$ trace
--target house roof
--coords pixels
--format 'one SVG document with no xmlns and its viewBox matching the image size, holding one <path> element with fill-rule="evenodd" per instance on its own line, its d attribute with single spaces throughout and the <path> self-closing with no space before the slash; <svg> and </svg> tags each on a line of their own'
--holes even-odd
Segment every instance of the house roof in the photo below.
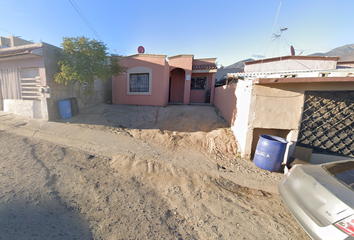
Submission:
<svg viewBox="0 0 354 240">
<path fill-rule="evenodd" d="M 325 83 L 330 83 L 349 82 L 354 82 L 354 77 L 304 77 L 300 78 L 262 78 L 254 79 L 253 82 L 255 84 L 271 84 L 300 83 L 320 83 L 318 82 Z"/>
<path fill-rule="evenodd" d="M 22 58 L 40 57 L 43 56 L 43 43 L 36 43 L 38 44 L 33 44 L 23 45 L 15 47 L 1 48 L 0 51 L 0 61 L 5 61 L 9 58 L 15 57 Z"/>
<path fill-rule="evenodd" d="M 217 69 L 217 68 L 216 64 L 205 64 L 203 65 L 192 65 L 192 70 L 204 70 Z"/>
<path fill-rule="evenodd" d="M 177 55 L 169 57 L 167 58 L 169 59 L 181 57 L 190 57 L 194 58 L 194 55 L 190 54 L 179 54 L 181 55 Z"/>
<path fill-rule="evenodd" d="M 338 61 L 337 64 L 354 64 L 354 60 L 350 60 L 352 61 Z"/>
<path fill-rule="evenodd" d="M 336 57 L 318 56 L 298 56 L 288 55 L 290 56 L 286 56 L 271 58 L 263 59 L 244 62 L 244 65 L 249 65 L 261 63 L 271 62 L 275 62 L 285 60 L 322 60 L 329 61 L 327 60 L 337 61 L 341 58 L 340 57 Z"/>
<path fill-rule="evenodd" d="M 14 47 L 1 48 L 0 51 L 0 57 L 12 56 L 16 55 L 25 54 L 31 53 L 34 49 L 37 49 L 43 47 L 43 43 L 38 43 L 34 44 L 31 44 Z"/>
<path fill-rule="evenodd" d="M 339 77 L 354 76 L 354 68 L 346 68 L 342 69 L 328 69 L 306 70 L 295 70 L 279 71 L 257 72 L 244 72 L 232 73 L 228 73 L 228 75 L 236 77 L 242 77 L 250 79 L 270 78 L 286 78 L 294 76 L 294 77 L 301 78 L 299 77 L 305 78 L 310 77 L 314 78 L 319 76 L 323 74 L 328 76 Z"/>
<path fill-rule="evenodd" d="M 167 55 L 163 55 L 151 54 L 133 54 L 135 55 L 123 56 L 116 56 L 119 58 L 127 58 L 142 57 L 161 57 L 166 58 Z"/>
<path fill-rule="evenodd" d="M 214 60 L 214 63 L 217 58 L 201 58 L 199 59 L 193 59 L 196 61 L 207 61 Z"/>
</svg>

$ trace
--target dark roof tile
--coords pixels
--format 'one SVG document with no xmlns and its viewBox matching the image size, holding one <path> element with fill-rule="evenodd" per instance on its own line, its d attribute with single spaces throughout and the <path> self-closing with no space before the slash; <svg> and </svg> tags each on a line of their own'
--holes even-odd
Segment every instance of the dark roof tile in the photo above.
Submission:
<svg viewBox="0 0 354 240">
<path fill-rule="evenodd" d="M 194 65 L 192 66 L 192 70 L 206 70 L 213 69 L 217 69 L 217 66 L 214 64 L 210 64 L 208 65 Z"/>
</svg>

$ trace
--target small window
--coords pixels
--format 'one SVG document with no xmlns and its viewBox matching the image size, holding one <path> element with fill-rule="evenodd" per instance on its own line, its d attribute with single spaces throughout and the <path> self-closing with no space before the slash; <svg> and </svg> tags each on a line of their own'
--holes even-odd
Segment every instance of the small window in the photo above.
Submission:
<svg viewBox="0 0 354 240">
<path fill-rule="evenodd" d="M 297 76 L 297 74 L 292 74 L 288 75 L 281 75 L 281 78 L 296 78 Z"/>
<path fill-rule="evenodd" d="M 328 77 L 329 73 L 319 73 L 319 77 Z"/>
<path fill-rule="evenodd" d="M 193 77 L 191 80 L 191 90 L 206 90 L 207 82 L 207 77 Z"/>
<path fill-rule="evenodd" d="M 149 73 L 141 73 L 137 74 L 130 74 L 129 86 L 130 92 L 149 92 Z"/>
</svg>

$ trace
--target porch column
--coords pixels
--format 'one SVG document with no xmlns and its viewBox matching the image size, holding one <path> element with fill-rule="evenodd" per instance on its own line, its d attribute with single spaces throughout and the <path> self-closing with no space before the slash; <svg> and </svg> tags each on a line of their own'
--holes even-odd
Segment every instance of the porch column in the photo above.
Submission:
<svg viewBox="0 0 354 240">
<path fill-rule="evenodd" d="M 212 73 L 211 79 L 212 77 L 211 90 L 210 103 L 213 104 L 214 100 L 215 84 L 215 79 L 216 73 Z"/>
<path fill-rule="evenodd" d="M 184 95 L 183 104 L 187 104 L 186 105 L 190 103 L 190 90 L 191 82 L 192 70 L 188 70 L 184 69 L 185 71 L 185 80 L 184 91 Z M 188 79 L 190 80 L 187 80 Z"/>
</svg>

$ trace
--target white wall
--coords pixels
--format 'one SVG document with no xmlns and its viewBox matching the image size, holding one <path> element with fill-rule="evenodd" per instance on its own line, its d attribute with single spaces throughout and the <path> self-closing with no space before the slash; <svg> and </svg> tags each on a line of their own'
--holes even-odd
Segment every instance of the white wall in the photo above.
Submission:
<svg viewBox="0 0 354 240">
<path fill-rule="evenodd" d="M 41 101 L 39 100 L 31 100 L 11 99 L 5 99 L 3 100 L 4 108 L 4 112 L 7 112 L 27 117 L 41 119 L 42 117 Z"/>
<path fill-rule="evenodd" d="M 236 93 L 237 105 L 236 103 L 237 109 L 236 119 L 234 123 L 231 123 L 231 127 L 238 142 L 240 150 L 241 150 L 245 158 L 244 154 L 246 151 L 247 143 L 250 136 L 249 135 L 248 126 L 249 128 L 249 122 L 250 108 L 252 89 L 253 88 L 252 81 L 246 81 L 240 80 L 237 84 Z"/>
<path fill-rule="evenodd" d="M 248 65 L 246 64 L 244 70 L 246 72 L 260 72 L 277 71 L 298 70 L 302 70 L 329 69 L 336 69 L 336 65 L 337 65 L 335 60 L 310 60 L 292 59 L 288 59 L 286 60 L 277 61 L 271 62 L 266 62 Z"/>
</svg>

